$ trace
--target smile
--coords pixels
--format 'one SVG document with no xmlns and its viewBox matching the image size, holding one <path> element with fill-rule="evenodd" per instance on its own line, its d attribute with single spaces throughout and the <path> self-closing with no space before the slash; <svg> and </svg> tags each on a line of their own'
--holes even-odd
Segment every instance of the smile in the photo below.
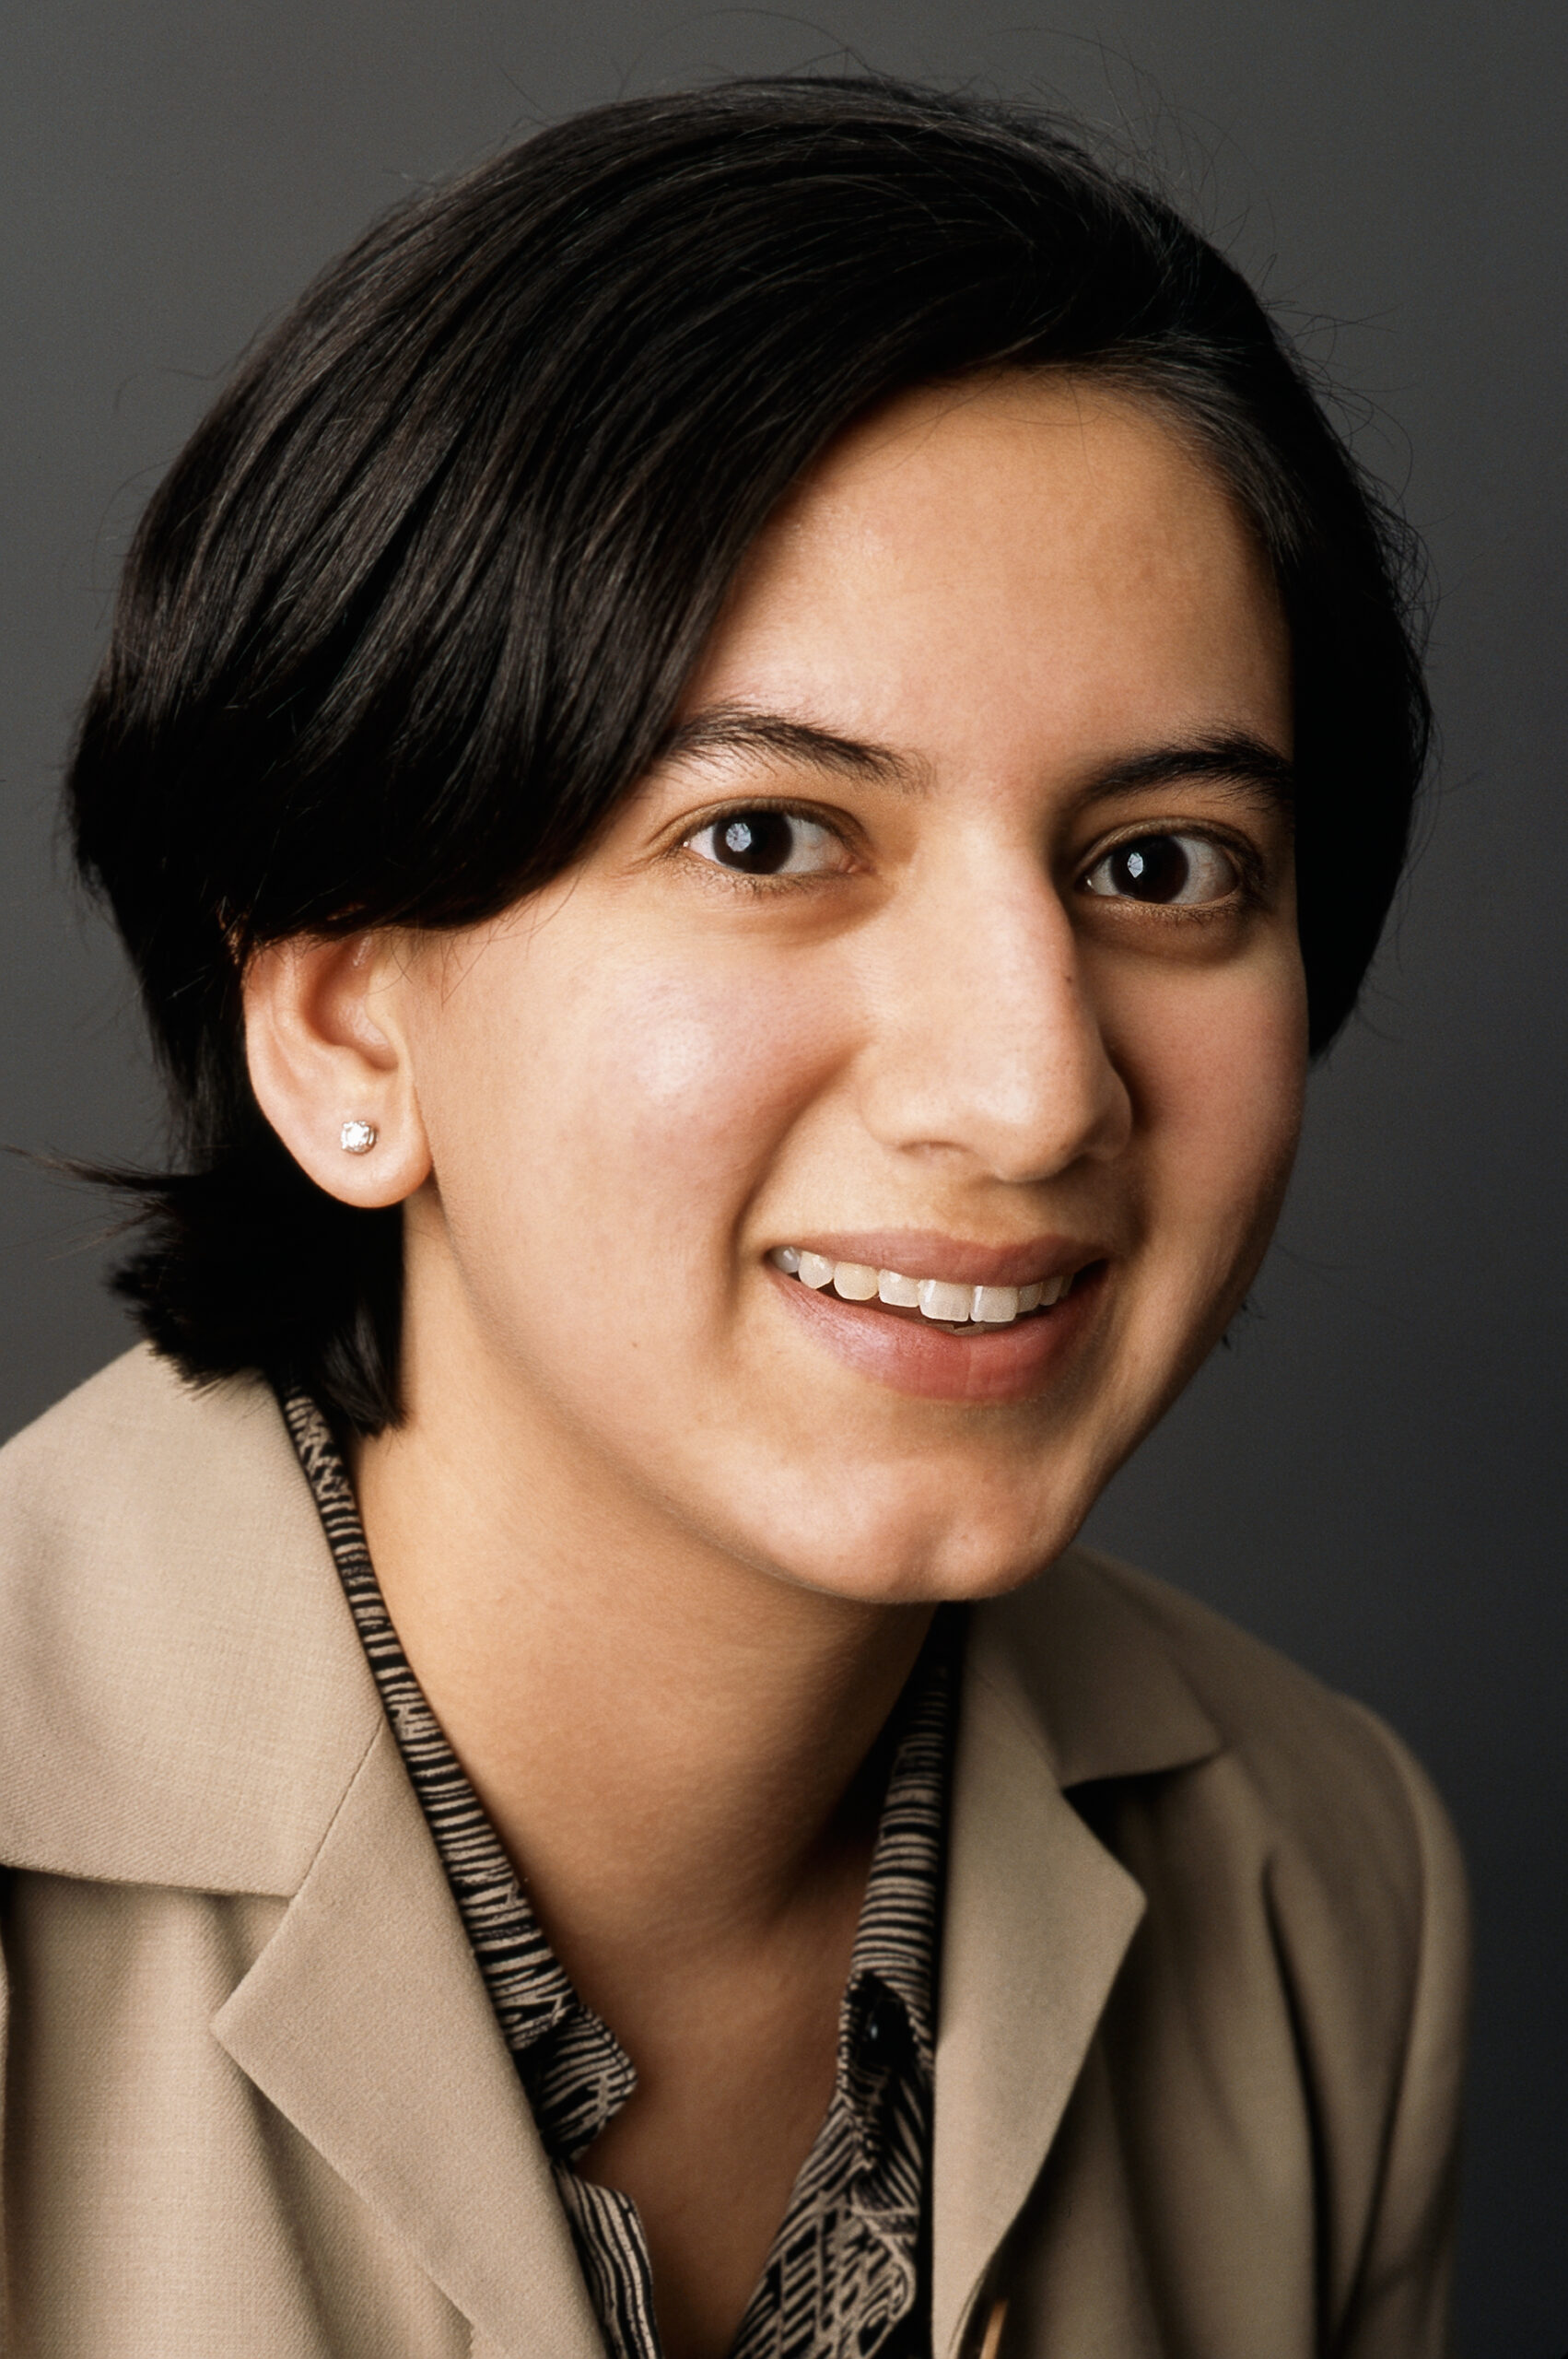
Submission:
<svg viewBox="0 0 1568 2359">
<path fill-rule="evenodd" d="M 951 1334 L 979 1335 L 1011 1325 L 1020 1319 L 1053 1307 L 1066 1296 L 1076 1273 L 1071 1272 L 1017 1285 L 974 1285 L 934 1278 L 912 1278 L 895 1271 L 848 1261 L 835 1262 L 823 1255 L 790 1245 L 775 1249 L 767 1257 L 773 1266 L 817 1293 L 828 1291 L 849 1303 L 877 1303 L 892 1309 L 912 1311 Z"/>
</svg>

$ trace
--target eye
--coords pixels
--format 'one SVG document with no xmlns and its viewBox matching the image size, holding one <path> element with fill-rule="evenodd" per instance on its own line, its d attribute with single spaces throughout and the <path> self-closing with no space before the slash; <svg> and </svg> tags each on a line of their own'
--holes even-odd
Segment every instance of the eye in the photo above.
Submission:
<svg viewBox="0 0 1568 2359">
<path fill-rule="evenodd" d="M 1215 841 L 1197 835 L 1158 833 L 1120 843 L 1101 859 L 1083 879 L 1084 888 L 1096 896 L 1157 905 L 1202 905 L 1227 898 L 1241 882 L 1235 861 Z"/>
<path fill-rule="evenodd" d="M 733 809 L 704 826 L 686 840 L 690 849 L 701 858 L 730 870 L 758 876 L 822 874 L 842 863 L 844 846 L 826 826 L 795 811 L 767 806 Z"/>
</svg>

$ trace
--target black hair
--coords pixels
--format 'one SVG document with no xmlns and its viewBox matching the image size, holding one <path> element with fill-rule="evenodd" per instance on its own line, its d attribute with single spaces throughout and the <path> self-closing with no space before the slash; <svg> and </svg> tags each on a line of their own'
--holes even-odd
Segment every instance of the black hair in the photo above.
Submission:
<svg viewBox="0 0 1568 2359">
<path fill-rule="evenodd" d="M 139 1180 L 146 1227 L 118 1283 L 153 1342 L 196 1379 L 249 1367 L 309 1389 L 345 1427 L 373 1432 L 398 1415 L 401 1214 L 345 1207 L 305 1178 L 259 1112 L 247 1080 L 239 982 L 249 953 L 280 938 L 389 924 L 452 929 L 488 918 L 568 864 L 654 757 L 739 558 L 790 484 L 849 420 L 906 387 L 1008 366 L 1093 372 L 1143 391 L 1199 437 L 1249 517 L 1273 568 L 1293 639 L 1300 922 L 1315 1049 L 1332 1038 L 1352 1006 L 1402 866 L 1431 725 L 1410 616 L 1409 539 L 1363 478 L 1285 341 L 1238 273 L 1157 194 L 1104 166 L 1054 120 L 873 79 L 781 78 L 616 104 L 568 120 L 392 213 L 332 265 L 241 367 L 149 503 L 128 558 L 109 651 L 83 716 L 67 792 L 80 871 L 107 898 L 132 957 L 177 1115 L 179 1168 Z"/>
</svg>

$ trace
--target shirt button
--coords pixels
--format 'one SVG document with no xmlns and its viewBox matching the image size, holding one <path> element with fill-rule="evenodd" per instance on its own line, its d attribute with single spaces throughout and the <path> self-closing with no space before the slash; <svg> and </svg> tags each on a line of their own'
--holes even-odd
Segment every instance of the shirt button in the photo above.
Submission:
<svg viewBox="0 0 1568 2359">
<path fill-rule="evenodd" d="M 897 2015 L 896 2002 L 885 1995 L 878 1995 L 866 2013 L 863 2036 L 868 2046 L 880 2053 L 885 2052 L 891 2045 L 896 2030 Z"/>
</svg>

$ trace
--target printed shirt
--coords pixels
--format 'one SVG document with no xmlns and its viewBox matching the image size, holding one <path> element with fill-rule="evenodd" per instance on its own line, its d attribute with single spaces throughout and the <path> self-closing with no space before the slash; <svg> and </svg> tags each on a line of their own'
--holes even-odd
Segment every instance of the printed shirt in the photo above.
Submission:
<svg viewBox="0 0 1568 2359">
<path fill-rule="evenodd" d="M 930 2359 L 928 2164 L 933 2078 L 934 1979 L 954 1702 L 956 1617 L 941 1616 L 898 1711 L 894 1755 L 840 2014 L 834 2094 L 731 2348 L 731 2359 Z M 539 2130 L 612 2359 L 661 2359 L 648 2248 L 635 2203 L 573 2168 L 637 2087 L 635 2068 L 607 2025 L 581 2001 L 553 1953 L 510 1860 L 409 1668 L 380 1591 L 346 1470 L 325 1419 L 310 1397 L 296 1392 L 283 1403 L 370 1667 Z"/>
</svg>

